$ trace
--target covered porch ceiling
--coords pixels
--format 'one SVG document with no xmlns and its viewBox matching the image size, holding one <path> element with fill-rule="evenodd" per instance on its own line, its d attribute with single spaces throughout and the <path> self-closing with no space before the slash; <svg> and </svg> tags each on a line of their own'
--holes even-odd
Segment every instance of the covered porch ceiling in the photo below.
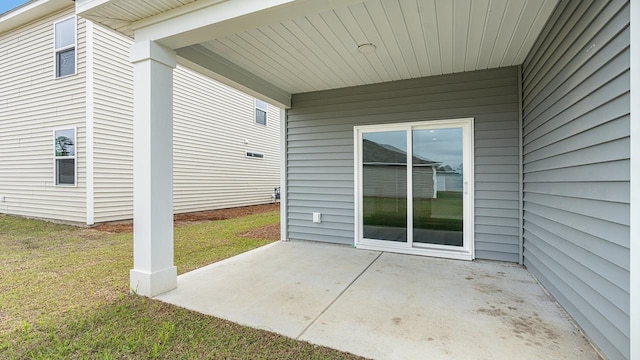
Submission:
<svg viewBox="0 0 640 360">
<path fill-rule="evenodd" d="M 522 64 L 559 0 L 345 0 L 341 1 L 319 0 L 146 0 L 77 0 L 77 12 L 82 16 L 133 37 L 138 41 L 151 40 L 177 51 L 180 63 L 273 104 L 289 107 L 291 94 L 347 87 Z"/>
</svg>

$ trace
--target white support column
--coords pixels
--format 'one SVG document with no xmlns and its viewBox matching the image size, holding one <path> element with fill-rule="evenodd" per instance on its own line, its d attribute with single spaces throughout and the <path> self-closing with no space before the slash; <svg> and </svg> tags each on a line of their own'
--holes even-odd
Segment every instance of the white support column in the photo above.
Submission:
<svg viewBox="0 0 640 360">
<path fill-rule="evenodd" d="M 134 65 L 134 266 L 130 273 L 130 286 L 132 292 L 145 296 L 154 296 L 173 289 L 177 286 L 177 270 L 173 263 L 173 184 L 172 180 L 173 168 L 173 95 L 173 69 L 176 63 L 175 52 L 151 41 L 142 41 L 134 44 L 131 49 L 131 61 Z"/>
</svg>

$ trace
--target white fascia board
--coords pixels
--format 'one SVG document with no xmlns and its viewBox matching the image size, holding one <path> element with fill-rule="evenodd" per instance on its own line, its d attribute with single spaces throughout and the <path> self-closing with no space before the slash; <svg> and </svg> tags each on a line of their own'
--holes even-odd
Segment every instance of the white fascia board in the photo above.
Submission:
<svg viewBox="0 0 640 360">
<path fill-rule="evenodd" d="M 114 0 L 76 0 L 76 14 L 82 16 L 88 12 L 98 10 L 106 5 L 110 3 L 114 3 Z"/>
<path fill-rule="evenodd" d="M 143 40 L 161 41 L 163 45 L 174 49 L 191 45 L 211 39 L 213 33 L 209 27 L 230 22 L 234 23 L 238 20 L 251 14 L 262 13 L 271 8 L 278 7 L 302 0 L 231 0 L 220 3 L 216 0 L 209 0 L 206 7 L 201 7 L 197 10 L 185 13 L 183 9 L 179 8 L 133 23 L 132 28 L 135 32 L 136 41 Z"/>
<path fill-rule="evenodd" d="M 177 62 L 182 65 L 227 85 L 242 91 L 254 97 L 272 104 L 281 108 L 291 108 L 291 94 L 262 79 L 216 54 L 201 47 L 196 45 L 176 50 L 178 57 Z"/>
<path fill-rule="evenodd" d="M 222 2 L 218 0 L 209 0 L 194 6 L 194 11 L 187 11 L 189 5 L 133 23 L 131 28 L 135 30 L 135 40 L 149 40 L 156 41 L 172 49 L 177 49 L 254 28 L 332 9 L 345 7 L 352 3 L 361 2 L 362 0 L 323 1 L 313 0 L 230 0 Z"/>
<path fill-rule="evenodd" d="M 73 5 L 73 0 L 40 0 L 27 3 L 24 5 L 13 10 L 0 15 L 0 33 L 2 33 L 18 27 L 65 8 Z"/>
</svg>

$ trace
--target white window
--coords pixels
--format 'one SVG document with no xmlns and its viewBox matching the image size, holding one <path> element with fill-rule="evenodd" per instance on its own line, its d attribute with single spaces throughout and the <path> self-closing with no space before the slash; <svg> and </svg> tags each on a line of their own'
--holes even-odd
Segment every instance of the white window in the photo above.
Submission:
<svg viewBox="0 0 640 360">
<path fill-rule="evenodd" d="M 58 78 L 75 74 L 76 70 L 76 17 L 71 17 L 54 24 L 54 47 L 55 77 Z"/>
<path fill-rule="evenodd" d="M 54 159 L 55 181 L 55 185 L 60 185 L 75 186 L 76 184 L 77 165 L 76 152 L 76 129 L 74 128 L 54 130 Z"/>
<path fill-rule="evenodd" d="M 256 99 L 255 102 L 255 122 L 258 124 L 267 126 L 267 106 L 266 102 Z"/>
</svg>

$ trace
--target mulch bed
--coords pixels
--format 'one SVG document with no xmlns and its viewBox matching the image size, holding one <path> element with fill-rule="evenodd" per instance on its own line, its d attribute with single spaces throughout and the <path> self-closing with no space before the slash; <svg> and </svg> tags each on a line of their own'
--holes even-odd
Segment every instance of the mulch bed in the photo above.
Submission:
<svg viewBox="0 0 640 360">
<path fill-rule="evenodd" d="M 221 220 L 230 219 L 255 214 L 279 210 L 279 203 L 257 205 L 233 208 L 188 213 L 174 214 L 174 226 L 181 226 L 197 222 Z M 277 240 L 280 238 L 280 231 L 279 224 L 274 224 L 258 228 L 242 234 L 239 236 L 254 238 L 263 238 Z M 100 231 L 115 233 L 124 233 L 133 231 L 133 225 L 132 221 L 121 221 L 119 222 L 105 223 L 94 226 L 93 229 Z"/>
</svg>

